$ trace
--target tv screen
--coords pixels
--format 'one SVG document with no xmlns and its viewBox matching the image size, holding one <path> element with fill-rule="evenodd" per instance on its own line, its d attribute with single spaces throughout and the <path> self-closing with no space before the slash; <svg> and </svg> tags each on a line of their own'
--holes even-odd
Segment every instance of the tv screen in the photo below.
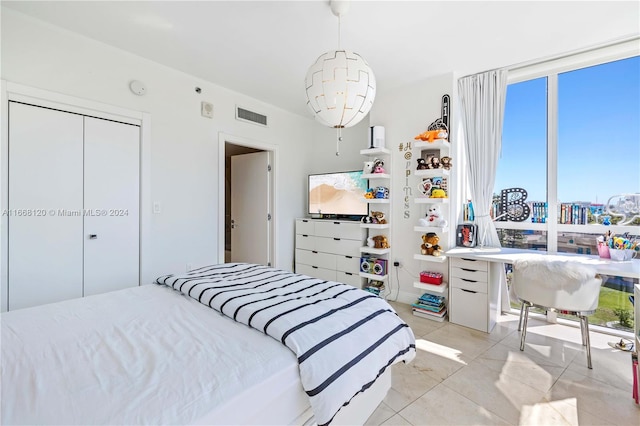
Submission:
<svg viewBox="0 0 640 426">
<path fill-rule="evenodd" d="M 335 217 L 348 218 L 354 216 L 366 216 L 368 213 L 368 205 L 364 200 L 364 194 L 368 188 L 368 180 L 363 178 L 363 170 L 356 171 L 340 172 L 309 175 L 308 210 L 308 214 L 317 214 L 327 217 Z"/>
</svg>

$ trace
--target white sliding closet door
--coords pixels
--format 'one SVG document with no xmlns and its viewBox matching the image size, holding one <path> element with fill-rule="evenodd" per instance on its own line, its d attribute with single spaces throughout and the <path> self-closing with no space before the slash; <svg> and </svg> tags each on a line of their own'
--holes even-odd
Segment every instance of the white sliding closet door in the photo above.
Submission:
<svg viewBox="0 0 640 426">
<path fill-rule="evenodd" d="M 85 117 L 84 128 L 84 203 L 86 211 L 84 225 L 84 296 L 92 295 L 139 285 L 139 207 L 140 131 L 138 126 L 89 117 Z"/>
<path fill-rule="evenodd" d="M 11 102 L 9 108 L 9 128 L 8 225 L 8 272 L 9 284 L 8 301 L 10 310 L 39 305 L 82 296 L 82 270 L 83 246 L 82 234 L 83 220 L 81 214 L 83 207 L 83 116 Z"/>
</svg>

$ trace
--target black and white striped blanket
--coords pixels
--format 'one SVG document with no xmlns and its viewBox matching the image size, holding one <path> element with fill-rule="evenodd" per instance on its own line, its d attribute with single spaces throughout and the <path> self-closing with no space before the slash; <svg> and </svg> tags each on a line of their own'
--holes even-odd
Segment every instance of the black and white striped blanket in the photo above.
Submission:
<svg viewBox="0 0 640 426">
<path fill-rule="evenodd" d="M 383 299 L 349 285 L 309 277 L 259 265 L 239 263 L 229 263 L 205 267 L 185 274 L 164 276 L 157 279 L 156 283 L 169 286 L 239 322 L 243 323 L 280 341 L 295 353 L 298 359 L 302 385 L 308 396 L 318 425 L 329 424 L 341 407 L 347 405 L 354 396 L 368 389 L 383 372 L 394 363 L 400 361 L 409 362 L 415 355 L 415 338 L 410 328 Z"/>
</svg>

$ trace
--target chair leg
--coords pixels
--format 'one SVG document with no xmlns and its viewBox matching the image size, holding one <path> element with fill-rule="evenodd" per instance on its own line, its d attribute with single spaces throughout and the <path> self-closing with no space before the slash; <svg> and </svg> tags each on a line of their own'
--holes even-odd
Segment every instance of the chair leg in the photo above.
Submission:
<svg viewBox="0 0 640 426">
<path fill-rule="evenodd" d="M 581 335 L 582 341 L 582 345 L 585 346 L 587 345 L 586 336 L 585 332 L 584 321 L 586 317 L 582 316 L 579 315 L 580 323 Z"/>
<path fill-rule="evenodd" d="M 526 302 L 526 307 L 523 302 L 524 310 L 524 314 L 522 327 L 521 334 L 520 350 L 524 352 L 525 343 L 527 328 L 529 309 L 530 305 Z"/>
<path fill-rule="evenodd" d="M 584 316 L 584 332 L 586 345 L 587 357 L 587 365 L 589 369 L 592 369 L 592 365 L 590 349 L 590 348 L 589 325 L 587 316 Z"/>
<path fill-rule="evenodd" d="M 517 330 L 520 331 L 522 330 L 523 315 L 525 302 L 522 302 L 521 305 L 519 321 L 518 328 Z"/>
</svg>

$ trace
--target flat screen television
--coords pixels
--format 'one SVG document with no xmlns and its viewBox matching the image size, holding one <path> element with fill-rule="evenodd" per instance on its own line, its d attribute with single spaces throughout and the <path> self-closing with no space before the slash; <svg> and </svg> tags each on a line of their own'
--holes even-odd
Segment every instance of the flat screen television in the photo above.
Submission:
<svg viewBox="0 0 640 426">
<path fill-rule="evenodd" d="M 365 201 L 364 196 L 368 188 L 368 180 L 363 177 L 363 170 L 308 175 L 308 213 L 314 217 L 358 220 L 368 214 L 368 205 Z"/>
</svg>

